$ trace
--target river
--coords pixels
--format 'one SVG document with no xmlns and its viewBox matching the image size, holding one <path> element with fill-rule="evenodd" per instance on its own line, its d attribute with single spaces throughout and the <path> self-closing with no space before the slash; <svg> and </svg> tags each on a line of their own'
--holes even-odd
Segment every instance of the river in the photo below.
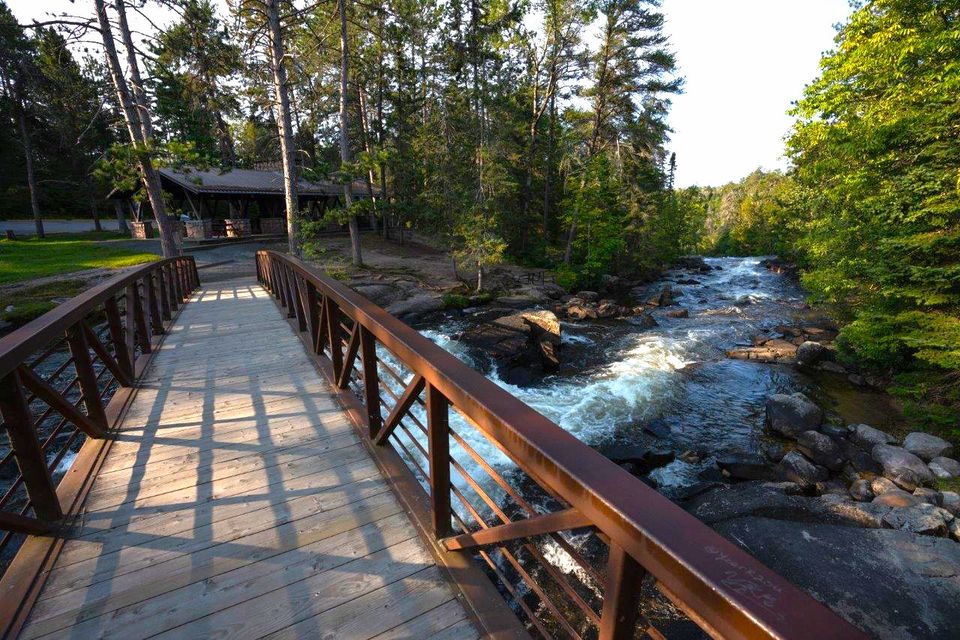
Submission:
<svg viewBox="0 0 960 640">
<path fill-rule="evenodd" d="M 662 492 L 671 495 L 715 471 L 714 457 L 737 451 L 756 451 L 762 436 L 765 398 L 772 393 L 810 390 L 816 383 L 790 365 L 766 364 L 729 359 L 724 351 L 751 343 L 752 337 L 792 322 L 805 310 L 804 293 L 794 280 L 761 267 L 761 257 L 706 259 L 715 269 L 705 274 L 671 270 L 651 286 L 652 291 L 668 283 L 679 293 L 678 304 L 689 311 L 689 318 L 668 318 L 665 313 L 674 307 L 652 310 L 659 326 L 647 330 L 628 320 L 568 322 L 562 323 L 562 370 L 523 387 L 509 384 L 500 379 L 495 365 L 456 338 L 471 322 L 470 316 L 452 317 L 421 331 L 425 335 L 552 420 L 585 443 L 607 451 L 623 444 L 652 444 L 678 453 L 695 452 L 697 456 L 685 456 L 650 474 Z M 650 426 L 659 436 L 651 435 L 644 427 Z"/>
</svg>

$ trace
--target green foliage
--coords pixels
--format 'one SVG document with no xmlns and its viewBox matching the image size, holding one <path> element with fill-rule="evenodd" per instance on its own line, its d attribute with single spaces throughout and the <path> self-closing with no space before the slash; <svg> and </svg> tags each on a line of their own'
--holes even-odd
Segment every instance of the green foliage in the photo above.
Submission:
<svg viewBox="0 0 960 640">
<path fill-rule="evenodd" d="M 470 298 L 462 294 L 452 293 L 445 293 L 442 297 L 442 304 L 444 309 L 463 309 L 470 306 Z"/>
<path fill-rule="evenodd" d="M 19 291 L 9 296 L 0 312 L 0 320 L 11 323 L 15 327 L 21 326 L 42 315 L 53 308 L 65 299 L 71 298 L 82 292 L 88 285 L 87 281 L 73 279 L 53 282 Z M 10 306 L 14 307 L 9 311 L 5 310 Z"/>
</svg>

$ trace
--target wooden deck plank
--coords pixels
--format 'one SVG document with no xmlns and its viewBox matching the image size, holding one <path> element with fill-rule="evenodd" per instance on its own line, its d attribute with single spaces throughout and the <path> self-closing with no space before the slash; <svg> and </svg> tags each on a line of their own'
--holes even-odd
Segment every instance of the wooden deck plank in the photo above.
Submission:
<svg viewBox="0 0 960 640">
<path fill-rule="evenodd" d="M 74 527 L 21 634 L 25 638 L 263 637 L 303 637 L 302 633 L 343 637 L 414 638 L 456 631 L 464 639 L 478 636 L 465 612 L 323 379 L 319 376 L 267 292 L 253 282 L 225 282 L 200 290 L 183 310 L 148 371 Z"/>
</svg>

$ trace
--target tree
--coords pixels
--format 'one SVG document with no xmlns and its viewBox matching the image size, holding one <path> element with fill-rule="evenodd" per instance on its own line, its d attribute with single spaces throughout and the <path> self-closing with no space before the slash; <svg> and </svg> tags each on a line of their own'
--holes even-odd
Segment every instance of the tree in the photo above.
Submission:
<svg viewBox="0 0 960 640">
<path fill-rule="evenodd" d="M 339 15 L 341 64 L 340 69 L 340 92 L 339 109 L 340 131 L 340 158 L 342 168 L 349 168 L 353 161 L 349 137 L 348 85 L 349 81 L 349 50 L 347 20 L 347 7 L 346 0 L 338 0 L 337 9 Z M 352 261 L 354 265 L 363 265 L 358 224 L 356 216 L 352 214 L 352 195 L 353 177 L 351 171 L 344 180 L 344 204 L 349 216 L 348 224 L 351 239 Z"/>
<path fill-rule="evenodd" d="M 819 299 L 841 304 L 856 320 L 841 333 L 842 342 L 854 353 L 881 366 L 900 365 L 910 360 L 953 371 L 960 369 L 960 198 L 957 179 L 960 154 L 955 135 L 960 128 L 960 103 L 955 99 L 960 80 L 960 1 L 928 2 L 920 0 L 874 0 L 860 4 L 836 37 L 837 48 L 822 59 L 820 77 L 807 88 L 793 113 L 798 120 L 787 145 L 797 180 L 805 191 L 799 215 L 803 221 L 800 249 L 809 268 L 802 281 Z"/>
<path fill-rule="evenodd" d="M 267 40 L 267 50 L 273 82 L 272 88 L 280 143 L 284 182 L 284 189 L 289 249 L 292 254 L 299 255 L 298 188 L 298 173 L 295 156 L 296 149 L 293 131 L 290 97 L 285 61 L 286 53 L 280 15 L 280 5 L 283 0 L 264 0 L 262 8 L 266 22 Z"/>
<path fill-rule="evenodd" d="M 32 44 L 4 2 L 0 2 L 0 82 L 2 82 L 3 98 L 9 105 L 19 133 L 19 141 L 22 146 L 31 207 L 37 236 L 41 238 L 45 237 L 39 202 L 39 191 L 34 166 L 35 155 L 28 111 L 29 84 L 34 73 L 35 50 Z"/>
<path fill-rule="evenodd" d="M 237 160 L 233 140 L 227 118 L 239 115 L 239 102 L 229 82 L 240 71 L 242 60 L 240 49 L 218 17 L 211 0 L 181 0 L 182 17 L 176 24 L 159 34 L 151 49 L 153 57 L 149 64 L 156 101 L 156 113 L 167 138 L 193 141 L 199 152 L 226 167 L 234 166 Z"/>
<path fill-rule="evenodd" d="M 104 0 L 93 0 L 107 63 L 116 93 L 118 103 L 125 121 L 132 146 L 137 156 L 137 163 L 160 234 L 161 246 L 164 257 L 171 257 L 178 254 L 179 248 L 174 238 L 174 228 L 166 213 L 159 175 L 154 166 L 151 154 L 153 142 L 150 114 L 142 88 L 136 55 L 128 25 L 125 16 L 124 0 L 116 0 L 121 35 L 127 49 L 128 65 L 135 90 L 132 94 L 120 64 L 112 27 Z"/>
</svg>

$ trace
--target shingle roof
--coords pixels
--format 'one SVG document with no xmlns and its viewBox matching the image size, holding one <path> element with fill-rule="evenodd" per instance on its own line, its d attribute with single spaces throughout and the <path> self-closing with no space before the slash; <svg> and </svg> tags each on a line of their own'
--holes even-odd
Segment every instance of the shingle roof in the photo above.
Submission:
<svg viewBox="0 0 960 640">
<path fill-rule="evenodd" d="M 218 169 L 202 170 L 190 167 L 180 171 L 162 167 L 159 171 L 162 178 L 176 184 L 182 188 L 196 194 L 242 194 L 279 195 L 283 194 L 283 174 L 278 171 L 243 169 L 233 169 L 225 172 Z M 332 196 L 344 193 L 342 185 L 329 181 L 308 181 L 300 178 L 298 183 L 300 196 Z M 366 184 L 356 180 L 352 186 L 353 193 L 361 196 L 367 194 Z M 374 188 L 375 194 L 380 189 Z"/>
</svg>

